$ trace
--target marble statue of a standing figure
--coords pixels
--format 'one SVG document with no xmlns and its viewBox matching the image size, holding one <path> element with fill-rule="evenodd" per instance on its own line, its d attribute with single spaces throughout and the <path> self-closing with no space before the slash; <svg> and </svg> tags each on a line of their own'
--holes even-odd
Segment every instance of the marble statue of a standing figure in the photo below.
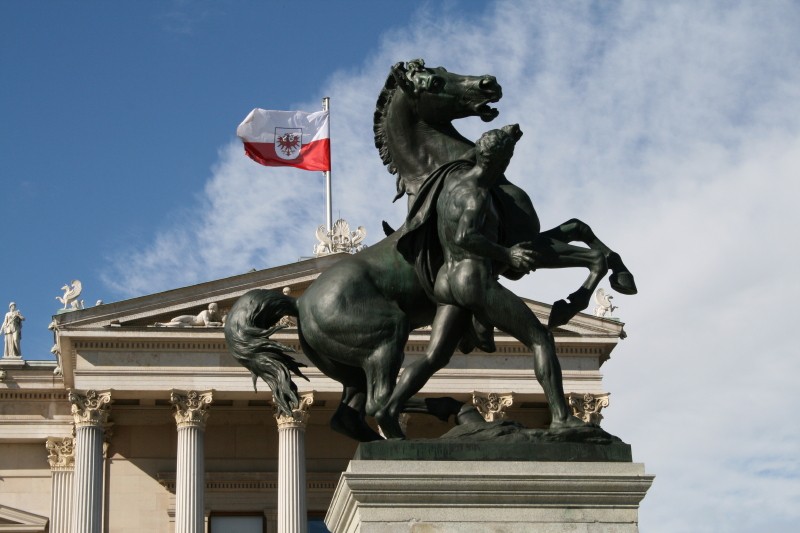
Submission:
<svg viewBox="0 0 800 533">
<path fill-rule="evenodd" d="M 6 314 L 2 326 L 2 332 L 5 336 L 4 343 L 4 353 L 3 357 L 21 357 L 20 342 L 21 337 L 22 321 L 25 319 L 17 309 L 15 302 L 9 303 L 9 310 Z"/>
</svg>

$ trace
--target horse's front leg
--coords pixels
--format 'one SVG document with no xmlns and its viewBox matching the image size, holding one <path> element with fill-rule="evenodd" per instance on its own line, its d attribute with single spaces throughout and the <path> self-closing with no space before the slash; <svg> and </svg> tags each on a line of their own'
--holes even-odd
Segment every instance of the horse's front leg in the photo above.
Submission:
<svg viewBox="0 0 800 533">
<path fill-rule="evenodd" d="M 572 245 L 552 238 L 541 237 L 534 244 L 534 250 L 538 255 L 536 262 L 536 269 L 546 268 L 550 269 L 584 267 L 589 269 L 589 275 L 579 289 L 568 296 L 568 300 L 559 300 L 553 304 L 548 323 L 550 329 L 566 324 L 579 312 L 587 308 L 590 302 L 591 296 L 608 270 L 605 254 L 601 251 Z"/>
<path fill-rule="evenodd" d="M 597 250 L 603 253 L 609 268 L 612 272 L 609 281 L 612 289 L 622 294 L 632 295 L 638 292 L 633 275 L 624 264 L 619 254 L 613 251 L 594 234 L 590 226 L 581 220 L 573 218 L 548 231 L 542 232 L 542 236 L 566 243 L 575 242 L 582 242 L 593 250 Z"/>
</svg>

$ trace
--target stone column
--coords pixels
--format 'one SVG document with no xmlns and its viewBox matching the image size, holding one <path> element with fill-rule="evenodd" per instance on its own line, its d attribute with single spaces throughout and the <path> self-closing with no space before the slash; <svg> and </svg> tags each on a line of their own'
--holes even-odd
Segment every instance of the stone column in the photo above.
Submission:
<svg viewBox="0 0 800 533">
<path fill-rule="evenodd" d="M 282 533 L 306 533 L 308 529 L 307 520 L 306 487 L 306 475 L 304 435 L 309 416 L 308 408 L 313 404 L 313 392 L 302 395 L 300 404 L 290 415 L 276 414 L 279 434 L 278 483 L 278 531 Z"/>
<path fill-rule="evenodd" d="M 175 533 L 204 533 L 204 497 L 205 479 L 204 456 L 204 431 L 209 407 L 212 402 L 212 392 L 182 391 L 172 390 L 171 401 L 175 408 L 175 417 L 178 435 L 177 451 Z"/>
<path fill-rule="evenodd" d="M 108 424 L 109 408 L 111 401 L 111 391 L 98 392 L 90 389 L 84 394 L 70 389 L 69 398 L 76 427 L 73 508 L 72 527 L 71 531 L 83 533 L 100 533 L 102 529 L 103 493 L 103 446 L 105 429 Z"/>
<path fill-rule="evenodd" d="M 52 479 L 51 500 L 50 520 L 49 533 L 70 533 L 71 529 L 73 484 L 74 472 L 74 448 L 75 440 L 73 436 L 60 438 L 49 438 L 46 442 L 46 447 L 49 453 L 48 460 L 51 470 Z"/>
</svg>

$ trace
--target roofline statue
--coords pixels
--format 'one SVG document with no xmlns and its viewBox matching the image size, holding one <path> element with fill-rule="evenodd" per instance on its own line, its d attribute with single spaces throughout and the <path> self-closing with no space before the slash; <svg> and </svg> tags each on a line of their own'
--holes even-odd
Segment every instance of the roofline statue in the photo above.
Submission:
<svg viewBox="0 0 800 533">
<path fill-rule="evenodd" d="M 62 312 L 69 309 L 67 308 L 74 310 L 83 309 L 83 301 L 78 299 L 82 291 L 82 285 L 80 280 L 73 280 L 72 282 L 64 285 L 61 289 L 64 293 L 63 297 L 61 296 L 54 297 L 63 304 Z"/>
<path fill-rule="evenodd" d="M 153 326 L 162 327 L 173 327 L 177 328 L 194 327 L 222 327 L 226 318 L 220 314 L 217 302 L 213 302 L 208 305 L 207 309 L 201 311 L 196 315 L 180 315 L 173 318 L 168 322 L 162 323 L 156 322 Z"/>
<path fill-rule="evenodd" d="M 17 308 L 15 302 L 9 302 L 9 310 L 5 315 L 0 329 L 4 337 L 4 347 L 3 358 L 21 358 L 21 344 L 22 322 L 26 319 Z"/>
<path fill-rule="evenodd" d="M 491 122 L 499 113 L 489 105 L 500 100 L 503 91 L 493 75 L 466 76 L 426 67 L 421 59 L 394 65 L 378 98 L 374 126 L 376 146 L 389 171 L 397 176 L 398 197 L 409 195 L 409 211 L 404 225 L 378 243 L 354 255 L 346 256 L 320 275 L 298 299 L 267 289 L 252 290 L 240 297 L 226 317 L 225 336 L 229 350 L 252 374 L 254 386 L 260 377 L 268 384 L 279 412 L 288 413 L 300 402 L 292 376 L 304 377 L 290 347 L 270 339 L 284 315 L 297 317 L 299 340 L 304 354 L 326 375 L 343 385 L 342 399 L 331 420 L 332 428 L 360 441 L 383 439 L 367 425 L 365 416 L 375 417 L 383 433 L 390 438 L 405 437 L 397 419 L 402 411 L 427 412 L 444 418 L 452 407 L 412 398 L 429 377 L 448 361 L 457 347 L 466 353 L 478 346 L 490 352 L 493 348 L 492 331 L 496 326 L 514 335 L 532 350 L 537 377 L 545 390 L 552 417 L 551 429 L 587 426 L 569 413 L 564 397 L 561 372 L 550 332 L 587 308 L 593 291 L 609 271 L 612 288 L 624 294 L 636 294 L 634 279 L 618 255 L 595 236 L 588 225 L 574 218 L 544 233 L 529 196 L 503 174 L 521 132 L 516 124 L 492 134 L 504 140 L 487 142 L 483 153 L 453 127 L 452 121 L 474 115 Z M 520 299 L 493 281 L 500 275 L 516 279 L 538 268 L 585 267 L 590 274 L 578 290 L 554 304 L 546 329 Z M 426 360 L 409 378 L 398 378 L 409 334 L 413 329 L 434 324 Z M 498 296 L 514 308 L 516 318 L 481 301 L 484 296 Z M 480 288 L 477 295 L 465 290 L 469 283 L 461 275 L 475 279 Z M 444 283 L 438 274 L 446 263 L 450 283 Z M 436 311 L 441 305 L 448 308 L 446 317 Z M 571 245 L 572 240 L 586 244 L 588 248 Z"/>
</svg>

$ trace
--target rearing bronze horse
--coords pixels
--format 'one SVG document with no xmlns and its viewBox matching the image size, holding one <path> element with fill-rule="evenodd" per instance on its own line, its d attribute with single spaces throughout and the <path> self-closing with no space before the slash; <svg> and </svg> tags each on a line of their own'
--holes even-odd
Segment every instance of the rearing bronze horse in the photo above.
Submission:
<svg viewBox="0 0 800 533">
<path fill-rule="evenodd" d="M 298 364 L 291 356 L 291 349 L 269 339 L 282 315 L 298 316 L 298 335 L 304 353 L 324 374 L 343 384 L 342 400 L 330 423 L 334 429 L 362 441 L 381 439 L 366 423 L 365 415 L 374 416 L 388 437 L 403 437 L 396 419 L 397 408 L 386 408 L 394 390 L 404 356 L 404 348 L 411 330 L 430 324 L 437 309 L 411 263 L 396 249 L 400 231 L 355 255 L 344 258 L 322 274 L 298 300 L 267 289 L 249 291 L 236 302 L 227 317 L 225 335 L 230 352 L 253 374 L 254 385 L 259 376 L 270 386 L 278 409 L 286 413 L 298 404 L 297 391 L 290 373 L 303 377 Z M 454 129 L 452 120 L 476 115 L 489 122 L 498 114 L 488 105 L 501 99 L 501 88 L 493 76 L 463 76 L 425 67 L 421 59 L 394 66 L 378 100 L 375 116 L 376 144 L 391 172 L 398 174 L 398 197 L 405 193 L 413 198 L 428 175 L 442 165 L 456 159 L 470 159 L 475 146 Z M 632 277 L 617 256 L 593 235 L 588 226 L 575 219 L 541 234 L 539 221 L 528 195 L 503 177 L 493 192 L 501 212 L 503 245 L 532 241 L 541 257 L 535 268 L 589 267 L 590 275 L 580 290 L 554 305 L 549 327 L 561 325 L 588 305 L 590 294 L 611 266 L 613 288 L 628 295 L 636 292 Z M 552 414 L 564 413 L 563 397 L 548 395 Z M 507 270 L 501 273 L 514 280 L 526 273 Z M 590 249 L 568 245 L 572 240 L 584 241 Z M 464 332 L 447 332 L 460 337 Z"/>
<path fill-rule="evenodd" d="M 489 105 L 502 99 L 502 89 L 494 76 L 464 76 L 447 72 L 443 67 L 427 68 L 420 59 L 394 65 L 378 100 L 374 117 L 375 144 L 389 172 L 397 175 L 397 199 L 407 193 L 410 205 L 427 176 L 441 166 L 456 159 L 474 159 L 474 143 L 462 136 L 452 124 L 452 120 L 476 115 L 486 122 L 492 121 L 500 113 Z M 542 233 L 538 216 L 527 193 L 503 177 L 494 191 L 495 202 L 500 206 L 503 225 L 501 244 L 508 246 L 524 242 L 533 242 L 541 258 L 537 268 L 556 268 L 587 267 L 591 272 L 580 289 L 565 299 L 555 303 L 548 324 L 551 328 L 566 324 L 578 312 L 588 307 L 592 293 L 603 276 L 611 269 L 610 284 L 619 293 L 630 295 L 637 292 L 633 277 L 617 254 L 597 238 L 586 223 L 574 218 Z M 506 270 L 500 273 L 510 279 L 518 279 L 526 273 Z M 568 244 L 575 241 L 584 242 L 590 249 Z"/>
</svg>

